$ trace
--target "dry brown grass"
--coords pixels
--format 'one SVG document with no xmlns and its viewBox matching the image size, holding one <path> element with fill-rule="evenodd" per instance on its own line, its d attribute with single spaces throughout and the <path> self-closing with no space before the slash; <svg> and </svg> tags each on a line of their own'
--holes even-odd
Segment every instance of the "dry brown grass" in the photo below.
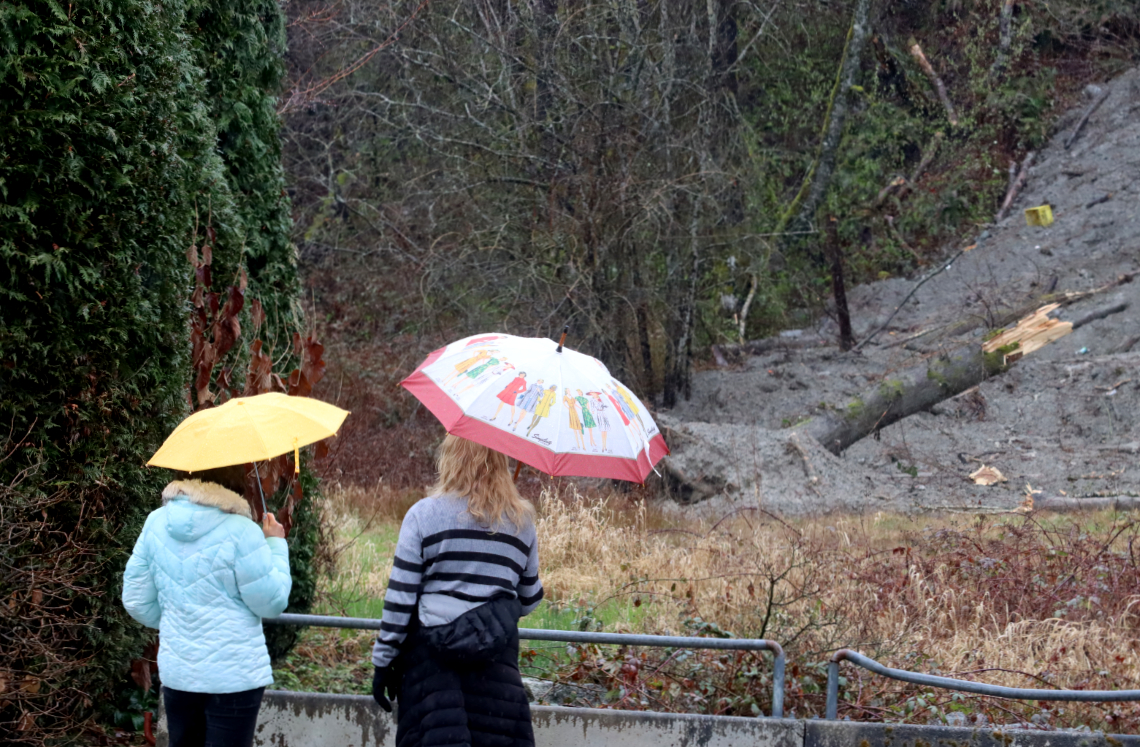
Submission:
<svg viewBox="0 0 1140 747">
<path fill-rule="evenodd" d="M 620 618 L 618 627 L 665 633 L 691 632 L 694 617 L 743 637 L 769 637 L 786 644 L 793 670 L 816 682 L 790 680 L 789 707 L 803 714 L 821 710 L 817 665 L 836 647 L 856 648 L 892 667 L 953 675 L 1011 686 L 1086 689 L 1140 689 L 1135 607 L 1140 595 L 1140 577 L 1131 548 L 1138 529 L 1133 517 L 1098 514 L 1074 518 L 1002 517 L 836 517 L 790 523 L 751 510 L 716 522 L 679 520 L 671 531 L 651 528 L 645 507 L 621 510 L 605 503 L 546 496 L 538 525 L 544 580 L 555 602 L 632 598 L 646 602 L 650 611 Z M 1017 720 L 1037 709 L 989 699 L 949 700 L 949 692 L 914 701 L 920 690 L 845 669 L 851 681 L 845 707 L 854 718 L 901 717 L 924 721 L 951 707 L 986 713 L 991 720 Z M 1037 718 L 1059 725 L 1087 724 L 1118 730 L 1138 727 L 1140 712 L 1134 705 L 1084 706 L 1060 705 Z"/>
<path fill-rule="evenodd" d="M 1140 575 L 1131 546 L 1140 532 L 1135 517 L 1105 513 L 1074 517 L 903 517 L 883 514 L 786 522 L 758 511 L 744 511 L 715 521 L 690 519 L 681 514 L 616 495 L 589 498 L 566 490 L 544 492 L 539 501 L 538 529 L 542 571 L 549 607 L 574 610 L 579 622 L 603 621 L 608 629 L 677 634 L 729 632 L 738 637 L 768 637 L 783 643 L 789 654 L 788 712 L 800 716 L 822 713 L 824 665 L 830 650 L 853 647 L 891 666 L 1012 686 L 1088 689 L 1140 689 L 1136 605 L 1140 595 Z M 1054 726 L 1087 725 L 1117 732 L 1140 729 L 1140 709 L 1133 705 L 1027 704 L 926 691 L 845 667 L 841 712 L 858 719 L 935 721 L 954 709 L 998 723 L 1025 720 L 1034 715 Z M 338 582 L 362 599 L 382 597 L 399 520 L 416 495 L 348 490 L 335 492 L 328 508 L 343 544 Z M 742 679 L 732 661 L 708 659 L 710 697 L 700 705 L 680 691 L 668 699 L 666 684 L 640 700 L 640 707 L 693 709 L 708 712 L 741 712 L 735 688 L 759 690 L 754 681 Z M 599 661 L 597 667 L 576 662 L 563 675 L 646 692 L 652 683 L 622 679 Z M 701 689 L 700 672 L 691 668 L 674 679 L 693 691 Z"/>
</svg>

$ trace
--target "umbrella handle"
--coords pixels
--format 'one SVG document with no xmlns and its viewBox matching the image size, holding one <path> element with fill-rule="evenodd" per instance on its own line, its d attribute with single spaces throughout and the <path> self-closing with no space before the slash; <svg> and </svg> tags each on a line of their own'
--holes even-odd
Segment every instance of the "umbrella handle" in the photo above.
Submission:
<svg viewBox="0 0 1140 747">
<path fill-rule="evenodd" d="M 255 471 L 255 476 L 257 477 L 257 481 L 262 507 L 262 518 L 263 522 L 267 511 L 263 490 L 256 461 L 253 464 Z"/>
</svg>

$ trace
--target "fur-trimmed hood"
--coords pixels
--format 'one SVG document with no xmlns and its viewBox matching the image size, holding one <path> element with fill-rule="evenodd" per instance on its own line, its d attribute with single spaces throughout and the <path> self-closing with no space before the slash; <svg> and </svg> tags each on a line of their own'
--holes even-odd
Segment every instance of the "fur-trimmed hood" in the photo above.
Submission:
<svg viewBox="0 0 1140 747">
<path fill-rule="evenodd" d="M 247 501 L 241 496 L 234 492 L 215 483 L 193 479 L 189 480 L 176 480 L 169 483 L 164 489 L 162 495 L 164 505 L 178 497 L 184 497 L 191 502 L 201 505 L 215 507 L 225 512 L 241 515 L 247 518 L 252 518 L 251 510 Z"/>
<path fill-rule="evenodd" d="M 185 543 L 197 540 L 226 520 L 228 513 L 251 519 L 251 509 L 243 497 L 217 484 L 198 480 L 182 480 L 169 483 L 162 493 L 167 529 L 172 537 Z"/>
</svg>

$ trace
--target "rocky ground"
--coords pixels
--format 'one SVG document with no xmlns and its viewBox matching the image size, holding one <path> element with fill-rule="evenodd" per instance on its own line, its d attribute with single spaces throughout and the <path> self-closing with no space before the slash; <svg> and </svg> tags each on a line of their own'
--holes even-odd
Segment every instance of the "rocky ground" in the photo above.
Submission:
<svg viewBox="0 0 1140 747">
<path fill-rule="evenodd" d="M 841 408 L 891 378 L 964 346 L 978 346 L 1005 312 L 1053 292 L 1096 290 L 1140 269 L 1140 70 L 1134 70 L 1104 85 L 1108 95 L 1067 150 L 1064 146 L 1085 110 L 1077 109 L 1061 120 L 1050 144 L 1039 153 L 1008 216 L 982 233 L 975 248 L 920 288 L 876 338 L 857 352 L 839 352 L 834 322 L 825 318 L 816 328 L 783 334 L 763 355 L 744 355 L 695 376 L 692 399 L 659 416 L 674 452 L 668 466 L 704 487 L 677 495 L 719 511 L 743 503 L 790 515 L 836 510 L 912 510 L 924 508 L 1015 508 L 1032 488 L 1037 498 L 1140 497 L 1140 277 L 1062 308 L 1053 316 L 1076 322 L 1095 312 L 1110 312 L 1013 364 L 1009 370 L 931 408 L 889 426 L 834 456 L 808 435 L 804 423 L 826 408 Z M 924 275 L 861 286 L 848 293 L 857 340 L 880 327 Z M 1056 221 L 1049 227 L 1027 227 L 1023 209 L 1049 203 Z M 991 486 L 976 485 L 968 476 L 983 464 L 996 467 L 1008 480 Z M 962 320 L 978 320 L 977 328 L 953 337 L 936 333 Z M 1100 95 L 1090 89 L 1086 107 Z"/>
</svg>

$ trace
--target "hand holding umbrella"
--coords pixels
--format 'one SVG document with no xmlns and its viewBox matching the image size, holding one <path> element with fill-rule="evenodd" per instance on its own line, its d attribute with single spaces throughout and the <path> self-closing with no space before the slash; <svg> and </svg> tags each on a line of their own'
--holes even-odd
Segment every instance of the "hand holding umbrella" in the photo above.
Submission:
<svg viewBox="0 0 1140 747">
<path fill-rule="evenodd" d="M 282 524 L 279 523 L 273 513 L 263 511 L 263 531 L 266 537 L 274 537 L 285 538 L 285 530 Z M 262 502 L 264 508 L 264 498 L 262 495 Z"/>
</svg>

